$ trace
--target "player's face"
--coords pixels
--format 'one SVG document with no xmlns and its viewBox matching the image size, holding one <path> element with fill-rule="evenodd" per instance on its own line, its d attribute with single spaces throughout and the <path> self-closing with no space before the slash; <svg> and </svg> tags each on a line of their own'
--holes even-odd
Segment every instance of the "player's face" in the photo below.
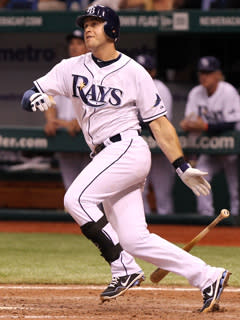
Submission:
<svg viewBox="0 0 240 320">
<path fill-rule="evenodd" d="M 83 54 L 87 52 L 87 50 L 85 44 L 83 40 L 78 38 L 72 38 L 69 43 L 68 48 L 68 52 L 70 57 L 75 57 Z"/>
<path fill-rule="evenodd" d="M 205 87 L 208 91 L 212 91 L 216 89 L 217 85 L 220 80 L 220 72 L 218 71 L 214 71 L 216 72 L 200 72 L 198 73 L 199 79 L 200 84 Z"/>
<path fill-rule="evenodd" d="M 93 17 L 89 17 L 88 19 L 87 17 L 84 23 L 84 36 L 85 42 L 87 49 L 93 52 L 97 50 L 99 48 L 103 46 L 107 43 L 107 38 L 104 31 L 104 21 L 97 19 Z"/>
</svg>

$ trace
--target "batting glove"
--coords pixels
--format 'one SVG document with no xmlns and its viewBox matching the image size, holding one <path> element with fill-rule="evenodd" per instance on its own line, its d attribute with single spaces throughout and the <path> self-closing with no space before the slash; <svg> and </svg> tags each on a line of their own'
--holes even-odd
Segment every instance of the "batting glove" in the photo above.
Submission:
<svg viewBox="0 0 240 320">
<path fill-rule="evenodd" d="M 47 94 L 43 93 L 34 93 L 30 98 L 31 106 L 33 112 L 37 111 L 37 109 L 43 112 L 44 111 L 48 109 L 52 104 Z"/>
<path fill-rule="evenodd" d="M 184 164 L 177 168 L 176 171 L 179 176 L 184 183 L 193 191 L 196 196 L 205 195 L 205 196 L 209 194 L 211 189 L 210 185 L 203 176 L 207 176 L 208 172 L 204 172 L 194 168 L 192 168 L 189 164 L 185 163 Z"/>
</svg>

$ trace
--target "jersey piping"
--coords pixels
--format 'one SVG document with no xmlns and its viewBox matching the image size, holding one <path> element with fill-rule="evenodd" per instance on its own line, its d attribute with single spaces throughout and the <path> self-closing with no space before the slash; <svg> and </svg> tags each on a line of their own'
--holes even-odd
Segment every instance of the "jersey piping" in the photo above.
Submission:
<svg viewBox="0 0 240 320">
<path fill-rule="evenodd" d="M 36 88 L 40 91 L 38 92 L 44 93 L 44 91 L 41 87 L 37 81 L 34 81 L 34 84 L 38 87 Z"/>
<path fill-rule="evenodd" d="M 131 146 L 133 141 L 133 139 L 131 139 L 131 140 L 125 151 L 115 160 L 109 165 L 93 178 L 90 182 L 83 190 L 80 194 L 78 200 L 79 204 L 82 209 L 91 220 L 92 221 L 94 222 L 93 218 L 90 215 L 84 207 L 82 206 L 81 201 L 81 197 L 83 194 L 92 183 L 104 172 L 109 168 L 123 157 L 127 152 Z"/>
<path fill-rule="evenodd" d="M 84 65 L 89 72 L 92 76 L 94 79 L 94 74 L 92 72 L 86 64 L 85 61 L 86 63 L 86 56 L 84 60 Z"/>
<path fill-rule="evenodd" d="M 106 75 L 104 77 L 101 82 L 102 85 L 103 83 L 103 82 L 105 79 L 106 78 L 111 74 L 125 67 L 131 60 L 129 59 L 125 64 L 119 67 L 119 68 L 112 71 Z"/>
<path fill-rule="evenodd" d="M 156 119 L 160 117 L 161 116 L 166 114 L 166 111 L 164 111 L 162 112 L 157 114 L 151 117 L 141 119 L 145 122 L 148 122 Z"/>
<path fill-rule="evenodd" d="M 93 113 L 89 116 L 88 121 L 88 134 L 92 141 L 92 144 L 95 145 L 96 145 L 93 141 L 93 137 L 90 133 L 91 122 L 91 118 L 96 112 L 96 110 L 95 107 Z"/>
</svg>

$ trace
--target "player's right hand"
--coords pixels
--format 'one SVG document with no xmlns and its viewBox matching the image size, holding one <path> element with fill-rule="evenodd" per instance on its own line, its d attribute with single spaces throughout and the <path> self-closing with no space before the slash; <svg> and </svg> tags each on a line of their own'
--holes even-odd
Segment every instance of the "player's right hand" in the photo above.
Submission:
<svg viewBox="0 0 240 320">
<path fill-rule="evenodd" d="M 45 124 L 44 129 L 45 133 L 49 136 L 55 136 L 56 134 L 56 130 L 57 132 L 58 127 L 54 120 L 50 120 L 52 121 L 49 121 Z"/>
<path fill-rule="evenodd" d="M 30 102 L 31 107 L 34 112 L 38 110 L 42 111 L 42 112 L 46 110 L 52 106 L 52 104 L 47 94 L 43 93 L 34 93 L 30 98 Z"/>
</svg>

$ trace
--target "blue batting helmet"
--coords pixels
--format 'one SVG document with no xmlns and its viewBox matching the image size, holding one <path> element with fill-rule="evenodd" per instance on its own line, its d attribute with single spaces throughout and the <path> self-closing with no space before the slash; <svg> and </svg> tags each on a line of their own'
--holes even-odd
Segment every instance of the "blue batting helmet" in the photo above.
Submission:
<svg viewBox="0 0 240 320">
<path fill-rule="evenodd" d="M 200 58 L 200 59 L 198 63 L 198 71 L 201 72 L 213 72 L 221 69 L 220 64 L 220 62 L 216 57 L 212 56 L 207 56 Z"/>
<path fill-rule="evenodd" d="M 142 65 L 145 69 L 150 70 L 155 69 L 156 67 L 156 62 L 154 57 L 148 54 L 140 54 L 136 56 L 135 59 L 138 63 Z"/>
<path fill-rule="evenodd" d="M 118 37 L 119 37 L 120 27 L 120 21 L 118 16 L 116 12 L 110 8 L 105 6 L 99 5 L 93 5 L 95 6 L 91 6 L 84 12 L 86 13 L 82 15 L 77 17 L 76 22 L 76 23 L 79 27 L 84 28 L 84 22 L 87 17 L 95 17 L 101 19 L 105 21 L 104 30 L 107 36 L 117 41 Z"/>
</svg>

